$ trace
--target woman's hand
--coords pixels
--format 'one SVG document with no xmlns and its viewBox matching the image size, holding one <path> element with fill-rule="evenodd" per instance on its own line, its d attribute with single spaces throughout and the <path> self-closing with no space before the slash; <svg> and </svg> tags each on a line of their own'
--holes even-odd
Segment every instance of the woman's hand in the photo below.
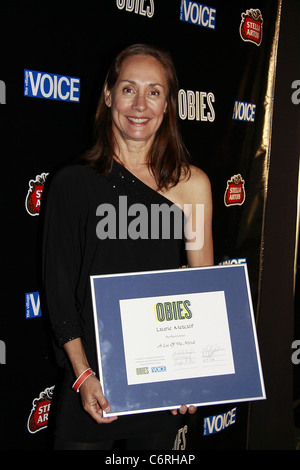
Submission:
<svg viewBox="0 0 300 470">
<path fill-rule="evenodd" d="M 84 410 L 98 423 L 107 424 L 115 421 L 118 417 L 103 417 L 103 409 L 105 412 L 109 412 L 111 408 L 108 402 L 104 396 L 102 390 L 99 380 L 95 376 L 91 375 L 85 381 L 80 387 L 79 391 L 81 398 Z"/>
<path fill-rule="evenodd" d="M 103 394 L 101 385 L 98 379 L 94 375 L 90 375 L 80 386 L 79 390 L 84 410 L 91 415 L 94 420 L 99 423 L 110 423 L 118 418 L 116 417 L 103 417 L 103 410 L 107 412 L 110 411 L 110 406 Z M 89 366 L 82 343 L 81 338 L 76 338 L 64 344 L 64 348 L 68 356 L 73 367 L 75 377 L 79 377 L 83 372 L 89 368 Z"/>
<path fill-rule="evenodd" d="M 188 412 L 190 414 L 195 414 L 197 410 L 197 407 L 192 405 L 188 407 L 187 405 L 183 405 L 177 410 L 178 409 L 171 410 L 171 412 L 174 416 L 178 414 L 178 412 L 183 415 L 187 413 Z"/>
</svg>

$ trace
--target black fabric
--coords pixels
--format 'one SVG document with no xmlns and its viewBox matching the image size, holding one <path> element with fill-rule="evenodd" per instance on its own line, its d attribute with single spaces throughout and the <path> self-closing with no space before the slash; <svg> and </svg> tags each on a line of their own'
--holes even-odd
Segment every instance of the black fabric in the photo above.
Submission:
<svg viewBox="0 0 300 470">
<path fill-rule="evenodd" d="M 97 364 L 90 283 L 90 275 L 118 273 L 162 269 L 174 269 L 186 264 L 183 235 L 180 239 L 175 239 L 171 220 L 171 234 L 169 239 L 118 239 L 107 238 L 101 241 L 97 236 L 96 229 L 100 217 L 96 215 L 97 207 L 101 204 L 112 204 L 116 211 L 116 220 L 119 221 L 119 196 L 126 196 L 128 207 L 139 202 L 149 208 L 149 218 L 152 204 L 172 204 L 169 200 L 150 188 L 134 176 L 119 163 L 115 162 L 111 173 L 106 176 L 99 176 L 91 168 L 81 165 L 71 165 L 59 171 L 52 181 L 47 198 L 44 229 L 43 260 L 44 283 L 48 309 L 55 339 L 55 350 L 58 363 L 62 370 L 61 379 L 56 383 L 51 411 L 50 418 L 54 424 L 56 435 L 71 441 L 86 442 L 133 437 L 141 433 L 167 430 L 178 425 L 180 417 L 174 417 L 168 412 L 144 413 L 139 415 L 123 416 L 109 425 L 99 425 L 83 410 L 80 398 L 71 388 L 75 378 L 63 348 L 63 344 L 77 337 L 81 337 L 90 366 L 97 372 Z M 183 215 L 177 207 L 178 215 Z"/>
<path fill-rule="evenodd" d="M 116 440 L 105 440 L 97 442 L 90 442 L 86 443 L 69 441 L 60 438 L 56 438 L 54 444 L 54 450 L 108 450 L 117 451 L 140 450 L 172 450 L 176 435 L 175 431 L 171 429 L 162 433 L 158 431 L 154 433 L 140 435 L 133 438 Z"/>
</svg>

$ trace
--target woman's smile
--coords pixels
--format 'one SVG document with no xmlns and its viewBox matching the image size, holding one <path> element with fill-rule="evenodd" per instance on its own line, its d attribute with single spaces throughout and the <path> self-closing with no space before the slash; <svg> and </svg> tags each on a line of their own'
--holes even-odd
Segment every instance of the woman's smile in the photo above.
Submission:
<svg viewBox="0 0 300 470">
<path fill-rule="evenodd" d="M 148 123 L 150 119 L 148 118 L 142 118 L 127 116 L 127 119 L 134 124 L 140 125 Z"/>
</svg>

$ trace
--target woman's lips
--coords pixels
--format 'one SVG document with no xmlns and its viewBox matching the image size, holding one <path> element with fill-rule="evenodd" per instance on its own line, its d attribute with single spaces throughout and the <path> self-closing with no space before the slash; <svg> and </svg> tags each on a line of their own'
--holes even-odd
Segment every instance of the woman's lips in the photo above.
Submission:
<svg viewBox="0 0 300 470">
<path fill-rule="evenodd" d="M 150 119 L 148 118 L 142 118 L 127 116 L 127 119 L 131 122 L 135 124 L 139 124 L 139 125 L 147 123 Z"/>
</svg>

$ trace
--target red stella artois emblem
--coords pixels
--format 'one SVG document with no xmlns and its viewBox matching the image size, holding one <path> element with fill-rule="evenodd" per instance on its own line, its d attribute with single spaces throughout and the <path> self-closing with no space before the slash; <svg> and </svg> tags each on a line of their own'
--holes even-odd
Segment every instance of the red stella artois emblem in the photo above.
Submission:
<svg viewBox="0 0 300 470">
<path fill-rule="evenodd" d="M 262 39 L 262 30 L 263 20 L 261 12 L 259 9 L 251 9 L 246 11 L 246 13 L 242 13 L 242 19 L 240 25 L 240 34 L 242 39 L 247 42 L 251 42 L 259 46 L 260 46 Z"/>
<path fill-rule="evenodd" d="M 41 199 L 44 186 L 48 173 L 42 173 L 41 175 L 37 175 L 35 180 L 29 180 L 29 189 L 26 197 L 25 204 L 26 209 L 30 216 L 34 216 L 39 215 L 41 203 Z"/>
<path fill-rule="evenodd" d="M 33 406 L 30 415 L 28 419 L 27 428 L 30 433 L 35 433 L 47 427 L 48 423 L 48 419 L 54 388 L 54 386 L 46 389 L 40 393 L 39 398 L 34 399 L 32 403 Z"/>
<path fill-rule="evenodd" d="M 227 185 L 224 197 L 224 201 L 226 206 L 241 205 L 244 203 L 245 199 L 245 190 L 244 186 L 245 182 L 242 178 L 240 174 L 231 177 L 231 179 L 227 181 Z"/>
</svg>

